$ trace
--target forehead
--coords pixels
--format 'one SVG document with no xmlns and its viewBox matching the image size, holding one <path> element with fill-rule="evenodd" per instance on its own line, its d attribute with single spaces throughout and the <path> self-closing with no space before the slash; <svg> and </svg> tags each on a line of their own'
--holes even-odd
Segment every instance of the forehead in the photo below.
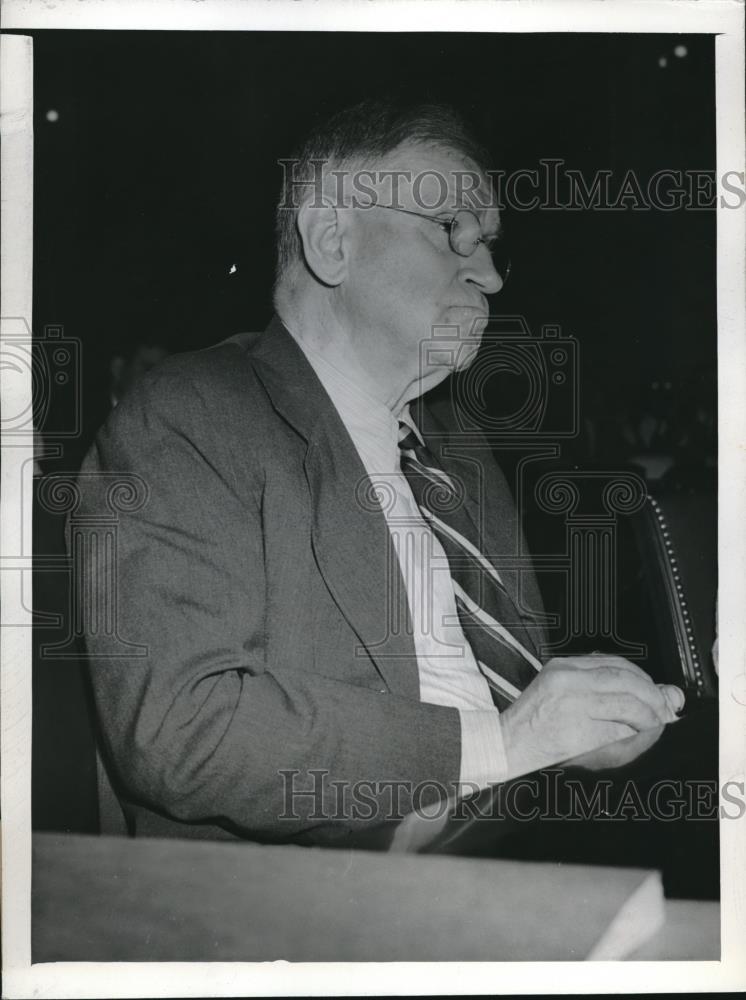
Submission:
<svg viewBox="0 0 746 1000">
<path fill-rule="evenodd" d="M 386 186 L 391 191 L 391 179 L 385 176 L 386 172 L 396 173 L 400 206 L 430 212 L 468 207 L 480 211 L 496 210 L 496 201 L 491 181 L 473 160 L 448 148 L 411 142 L 402 144 L 383 158 L 377 166 L 379 174 L 377 186 L 380 195 L 384 195 Z"/>
</svg>

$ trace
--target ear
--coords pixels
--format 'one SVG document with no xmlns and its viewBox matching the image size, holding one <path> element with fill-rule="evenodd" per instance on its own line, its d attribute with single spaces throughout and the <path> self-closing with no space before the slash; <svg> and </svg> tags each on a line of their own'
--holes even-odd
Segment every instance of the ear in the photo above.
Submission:
<svg viewBox="0 0 746 1000">
<path fill-rule="evenodd" d="M 302 203 L 298 211 L 297 224 L 305 259 L 309 268 L 319 281 L 328 286 L 334 287 L 342 283 L 347 273 L 347 258 L 348 242 L 345 237 L 347 220 L 344 213 L 335 208 L 327 201 L 321 206 L 314 200 L 309 199 Z"/>
</svg>

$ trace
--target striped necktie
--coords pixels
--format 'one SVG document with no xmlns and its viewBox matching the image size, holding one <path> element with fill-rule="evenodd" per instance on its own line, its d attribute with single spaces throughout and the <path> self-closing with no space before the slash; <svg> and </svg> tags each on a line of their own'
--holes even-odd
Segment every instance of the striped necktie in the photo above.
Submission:
<svg viewBox="0 0 746 1000">
<path fill-rule="evenodd" d="M 518 610 L 494 566 L 480 551 L 477 533 L 454 482 L 440 467 L 430 451 L 407 425 L 400 423 L 399 449 L 401 469 L 409 484 L 422 516 L 440 542 L 448 559 L 460 624 L 471 646 L 480 669 L 488 682 L 494 703 L 502 711 L 513 703 L 542 667 L 534 645 L 523 622 L 528 616 Z"/>
</svg>

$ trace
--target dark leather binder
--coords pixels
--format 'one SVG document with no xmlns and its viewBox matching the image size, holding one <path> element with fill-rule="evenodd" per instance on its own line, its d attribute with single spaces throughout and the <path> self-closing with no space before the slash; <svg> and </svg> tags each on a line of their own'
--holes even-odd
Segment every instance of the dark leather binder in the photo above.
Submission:
<svg viewBox="0 0 746 1000">
<path fill-rule="evenodd" d="M 697 518 L 697 498 L 665 497 L 658 499 L 648 496 L 642 509 L 631 520 L 636 539 L 642 574 L 647 587 L 660 658 L 661 679 L 683 687 L 689 703 L 716 696 L 717 680 L 711 653 L 714 638 L 715 596 L 711 567 L 708 573 L 702 563 L 702 531 L 713 534 L 706 519 Z M 714 550 L 709 560 L 714 566 Z M 695 542 L 700 541 L 699 553 Z"/>
</svg>

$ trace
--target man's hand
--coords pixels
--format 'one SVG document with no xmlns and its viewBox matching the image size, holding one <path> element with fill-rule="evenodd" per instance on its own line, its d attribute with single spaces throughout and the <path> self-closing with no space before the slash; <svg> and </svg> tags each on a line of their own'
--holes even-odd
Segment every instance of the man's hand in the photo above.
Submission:
<svg viewBox="0 0 746 1000">
<path fill-rule="evenodd" d="M 563 766 L 595 771 L 621 767 L 635 760 L 658 740 L 664 729 L 664 725 L 659 725 L 654 728 L 635 733 L 634 735 L 562 762 Z"/>
<path fill-rule="evenodd" d="M 664 725 L 676 719 L 676 712 L 684 706 L 684 693 L 674 685 L 657 685 L 638 667 L 621 657 L 595 654 L 586 656 L 551 659 L 514 704 L 500 716 L 510 776 L 514 777 L 575 758 L 620 740 L 649 732 L 653 737 L 629 741 L 631 746 L 646 749 L 660 733 Z"/>
</svg>

